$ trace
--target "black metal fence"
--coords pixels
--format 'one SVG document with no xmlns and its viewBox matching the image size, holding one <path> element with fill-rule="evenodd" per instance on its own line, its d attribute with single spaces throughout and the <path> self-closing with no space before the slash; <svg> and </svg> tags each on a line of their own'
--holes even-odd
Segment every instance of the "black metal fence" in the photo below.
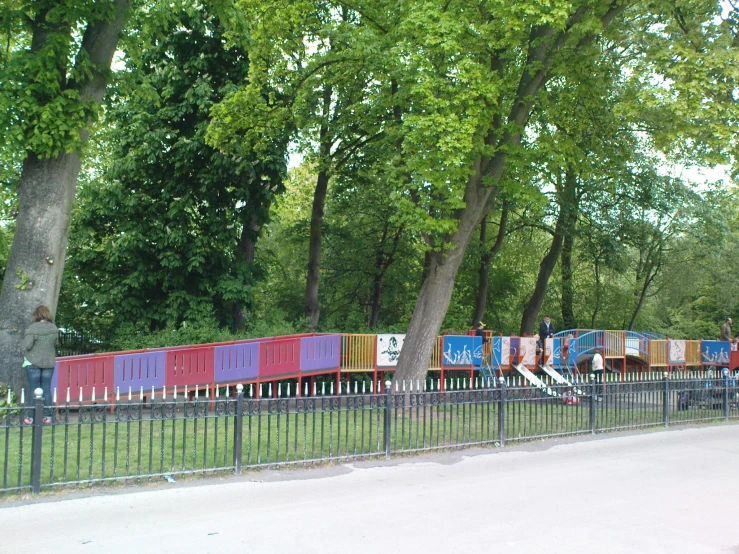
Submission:
<svg viewBox="0 0 739 554">
<path fill-rule="evenodd" d="M 30 408 L 0 408 L 0 460 L 4 461 L 0 492 L 35 492 L 52 487 L 159 477 L 171 479 L 178 475 L 226 471 L 240 473 L 243 467 L 292 465 L 379 456 L 480 445 L 502 446 L 510 442 L 686 423 L 723 421 L 739 417 L 739 391 L 733 379 L 721 377 L 599 383 L 594 380 L 575 386 L 548 385 L 540 388 L 492 383 L 490 387 L 449 391 L 386 389 L 385 393 L 265 399 L 246 399 L 241 389 L 235 396 L 186 398 L 133 398 L 93 404 L 69 404 L 55 408 L 51 423 L 44 425 L 41 400 Z"/>
<path fill-rule="evenodd" d="M 109 347 L 106 341 L 102 339 L 100 334 L 93 334 L 81 332 L 69 329 L 60 329 L 58 333 L 58 341 L 56 349 L 57 356 L 75 356 L 106 351 Z"/>
</svg>

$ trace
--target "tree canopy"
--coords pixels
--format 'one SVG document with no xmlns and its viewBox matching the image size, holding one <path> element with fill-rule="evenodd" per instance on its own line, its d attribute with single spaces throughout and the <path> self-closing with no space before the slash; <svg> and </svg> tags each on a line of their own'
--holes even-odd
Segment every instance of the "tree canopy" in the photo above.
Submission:
<svg viewBox="0 0 739 554">
<path fill-rule="evenodd" d="M 640 328 L 688 338 L 715 336 L 720 322 L 739 308 L 734 281 L 739 213 L 736 203 L 739 41 L 739 11 L 734 3 L 715 0 L 643 1 L 450 1 L 212 0 L 201 4 L 74 0 L 65 3 L 12 1 L 0 8 L 0 125 L 2 133 L 0 264 L 7 267 L 2 293 L 11 314 L 2 325 L 10 353 L 31 304 L 45 302 L 56 307 L 61 269 L 67 262 L 58 317 L 62 325 L 95 327 L 111 335 L 170 331 L 200 325 L 220 333 L 291 328 L 342 331 L 394 330 L 408 333 L 397 374 L 414 379 L 424 371 L 440 328 L 464 329 L 480 318 L 498 333 L 531 333 L 544 311 L 554 316 L 556 327 Z M 31 245 L 32 223 L 52 203 L 61 207 L 52 229 Z M 697 182 L 678 168 L 719 167 L 725 172 L 718 182 Z M 100 57 L 91 39 L 104 29 L 116 37 Z"/>
</svg>

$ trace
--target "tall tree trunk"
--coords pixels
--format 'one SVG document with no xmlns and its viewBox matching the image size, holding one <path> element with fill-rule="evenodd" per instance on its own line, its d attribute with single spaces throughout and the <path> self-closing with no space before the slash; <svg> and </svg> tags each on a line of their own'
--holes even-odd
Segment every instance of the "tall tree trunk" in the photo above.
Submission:
<svg viewBox="0 0 739 554">
<path fill-rule="evenodd" d="M 465 191 L 465 208 L 460 211 L 458 229 L 446 242 L 452 245 L 451 249 L 440 252 L 434 251 L 428 253 L 428 275 L 424 281 L 419 294 L 400 355 L 394 377 L 397 382 L 405 380 L 415 382 L 425 379 L 434 346 L 450 302 L 456 276 L 464 257 L 464 253 L 475 230 L 489 210 L 498 192 L 498 187 L 483 187 L 480 182 L 482 178 L 478 161 L 476 174 L 469 179 Z M 500 156 L 495 159 L 496 167 L 491 171 L 494 182 L 498 182 L 505 166 L 505 158 Z"/>
<path fill-rule="evenodd" d="M 548 282 L 560 255 L 564 239 L 564 232 L 568 219 L 574 217 L 577 211 L 576 202 L 576 189 L 577 179 L 575 175 L 569 172 L 565 176 L 563 187 L 558 193 L 560 208 L 551 245 L 547 253 L 541 261 L 534 290 L 523 311 L 520 331 L 521 335 L 533 334 L 536 318 L 545 298 Z"/>
<path fill-rule="evenodd" d="M 373 287 L 370 302 L 371 310 L 369 322 L 370 330 L 376 327 L 379 316 L 380 301 L 382 288 L 382 281 L 384 272 L 383 267 L 383 249 L 387 236 L 389 228 L 389 222 L 386 221 L 383 230 L 379 248 L 377 252 L 375 264 L 375 273 L 373 279 Z"/>
<path fill-rule="evenodd" d="M 487 220 L 484 216 L 480 225 L 480 240 L 481 248 L 484 252 L 481 258 L 478 279 L 478 286 L 474 312 L 473 311 L 472 327 L 474 327 L 483 319 L 486 309 L 486 305 L 489 282 L 489 269 L 492 261 L 502 247 L 505 237 L 508 215 L 508 209 L 509 205 L 507 200 L 503 200 L 500 220 L 496 240 L 491 250 L 485 251 L 486 236 L 487 230 Z"/>
<path fill-rule="evenodd" d="M 327 166 L 330 162 L 330 151 L 331 143 L 328 130 L 332 93 L 332 88 L 327 85 L 323 91 L 323 102 L 322 113 L 323 119 L 319 134 L 320 146 L 319 144 L 320 164 L 313 200 L 310 229 L 308 268 L 305 297 L 305 315 L 309 320 L 310 328 L 315 329 L 318 325 L 320 314 L 319 293 L 320 271 L 320 263 L 322 244 L 322 231 L 325 201 L 329 179 L 329 172 Z"/>
<path fill-rule="evenodd" d="M 431 265 L 432 259 L 432 252 L 426 251 L 424 254 L 423 265 L 422 263 L 421 282 L 421 288 L 423 285 L 428 278 L 430 274 Z"/>
<path fill-rule="evenodd" d="M 534 290 L 524 308 L 520 330 L 521 335 L 529 335 L 533 334 L 536 319 L 544 299 L 548 285 L 548 281 L 555 266 L 561 250 L 563 240 L 563 236 L 560 229 L 556 229 L 549 250 L 540 263 L 538 274 Z"/>
<path fill-rule="evenodd" d="M 322 230 L 324 211 L 324 207 L 329 178 L 326 170 L 321 170 L 318 175 L 314 194 L 310 228 L 310 235 L 308 269 L 305 302 L 305 315 L 309 318 L 310 328 L 317 328 L 320 314 L 320 306 L 318 297 L 320 276 L 320 262 L 322 243 Z"/>
<path fill-rule="evenodd" d="M 572 254 L 574 243 L 574 225 L 565 232 L 560 258 L 561 272 L 561 289 L 562 287 L 561 309 L 563 322 L 562 326 L 562 330 L 578 328 L 574 313 L 574 287 L 572 265 Z"/>
<path fill-rule="evenodd" d="M 259 216 L 255 213 L 251 213 L 244 224 L 242 230 L 237 247 L 237 258 L 239 262 L 247 264 L 253 264 L 255 257 L 255 252 L 256 242 L 261 225 Z M 245 311 L 246 307 L 234 301 L 231 308 L 232 315 L 231 320 L 231 328 L 233 332 L 243 329 L 245 322 Z"/>
<path fill-rule="evenodd" d="M 65 260 L 69 228 L 81 161 L 76 151 L 53 158 L 42 159 L 30 152 L 24 162 L 17 188 L 19 206 L 14 237 L 0 294 L 0 381 L 10 383 L 17 392 L 25 382 L 25 374 L 20 370 L 23 356 L 21 341 L 25 327 L 30 323 L 32 311 L 40 305 L 46 305 L 55 315 Z M 89 62 L 89 72 L 81 72 L 84 80 L 67 82 L 66 88 L 78 90 L 81 102 L 101 103 L 106 86 L 106 81 L 121 32 L 127 19 L 130 0 L 114 0 L 112 17 L 102 20 L 89 22 L 85 29 L 77 58 L 78 63 Z M 48 39 L 46 24 L 39 21 L 35 26 L 32 51 L 40 49 Z M 82 139 L 86 141 L 89 135 L 85 129 L 79 129 Z M 60 75 L 60 82 L 66 81 L 66 75 Z"/>
<path fill-rule="evenodd" d="M 637 303 L 628 326 L 628 330 L 633 330 L 637 319 L 643 307 L 646 297 L 648 289 L 656 274 L 656 272 L 651 267 L 647 270 L 647 274 L 643 284 L 637 294 Z"/>
<path fill-rule="evenodd" d="M 369 322 L 369 328 L 374 329 L 377 325 L 379 317 L 381 296 L 382 292 L 382 282 L 383 278 L 382 274 L 376 274 L 373 279 L 373 286 L 370 304 L 371 304 L 371 310 Z"/>
<path fill-rule="evenodd" d="M 386 254 L 384 250 L 388 237 L 390 223 L 386 220 L 376 258 L 375 273 L 373 279 L 373 288 L 370 302 L 371 310 L 369 325 L 370 329 L 374 329 L 377 325 L 380 310 L 382 290 L 382 286 L 385 274 L 394 261 L 400 239 L 402 235 L 403 231 L 402 227 L 397 229 L 394 236 L 390 247 L 390 251 Z"/>
<path fill-rule="evenodd" d="M 25 328 L 32 322 L 31 314 L 39 305 L 45 305 L 55 314 L 64 267 L 72 206 L 75 197 L 76 183 L 81 164 L 79 156 L 74 152 L 57 158 L 41 160 L 32 155 L 27 158 L 23 165 L 22 175 L 17 187 L 19 209 L 16 221 L 16 229 L 0 296 L 0 366 L 2 370 L 0 380 L 10 383 L 16 391 L 23 385 L 25 375 L 20 369 L 23 356 L 21 341 Z"/>
<path fill-rule="evenodd" d="M 482 319 L 485 311 L 488 286 L 489 272 L 489 257 L 488 253 L 485 249 L 487 240 L 487 216 L 482 219 L 480 226 L 479 242 L 482 255 L 481 254 L 480 264 L 478 272 L 478 284 L 476 297 L 471 326 L 475 328 Z"/>
<path fill-rule="evenodd" d="M 600 309 L 602 293 L 601 281 L 600 268 L 600 261 L 596 258 L 594 265 L 595 279 L 596 283 L 595 300 L 590 325 L 591 329 L 595 329 L 597 317 Z"/>
</svg>

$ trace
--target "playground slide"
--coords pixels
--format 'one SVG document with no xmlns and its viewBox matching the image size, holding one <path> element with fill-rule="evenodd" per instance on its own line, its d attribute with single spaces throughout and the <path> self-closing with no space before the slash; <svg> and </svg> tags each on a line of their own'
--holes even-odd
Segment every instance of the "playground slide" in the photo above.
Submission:
<svg viewBox="0 0 739 554">
<path fill-rule="evenodd" d="M 554 380 L 558 384 L 567 386 L 572 387 L 576 395 L 583 396 L 584 392 L 578 387 L 574 386 L 564 377 L 550 366 L 545 364 L 544 366 L 540 366 L 542 370 Z"/>
<path fill-rule="evenodd" d="M 527 368 L 522 364 L 515 366 L 515 368 L 523 377 L 533 385 L 545 392 L 549 395 L 555 397 L 559 396 L 559 394 L 551 388 L 544 383 L 537 377 Z"/>
</svg>

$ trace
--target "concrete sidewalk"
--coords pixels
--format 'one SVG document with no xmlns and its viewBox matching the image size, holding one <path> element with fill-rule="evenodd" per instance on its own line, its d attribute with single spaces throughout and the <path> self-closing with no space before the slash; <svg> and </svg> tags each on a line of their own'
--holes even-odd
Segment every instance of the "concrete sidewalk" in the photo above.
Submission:
<svg viewBox="0 0 739 554">
<path fill-rule="evenodd" d="M 163 489 L 50 500 L 0 508 L 0 553 L 192 553 L 423 553 L 471 553 L 484 552 L 593 554 L 622 553 L 739 553 L 739 425 L 723 425 L 556 444 L 544 441 L 525 448 L 450 453 L 422 458 L 408 458 L 392 464 L 365 462 L 324 469 L 255 473 L 223 484 L 176 484 Z"/>
</svg>

